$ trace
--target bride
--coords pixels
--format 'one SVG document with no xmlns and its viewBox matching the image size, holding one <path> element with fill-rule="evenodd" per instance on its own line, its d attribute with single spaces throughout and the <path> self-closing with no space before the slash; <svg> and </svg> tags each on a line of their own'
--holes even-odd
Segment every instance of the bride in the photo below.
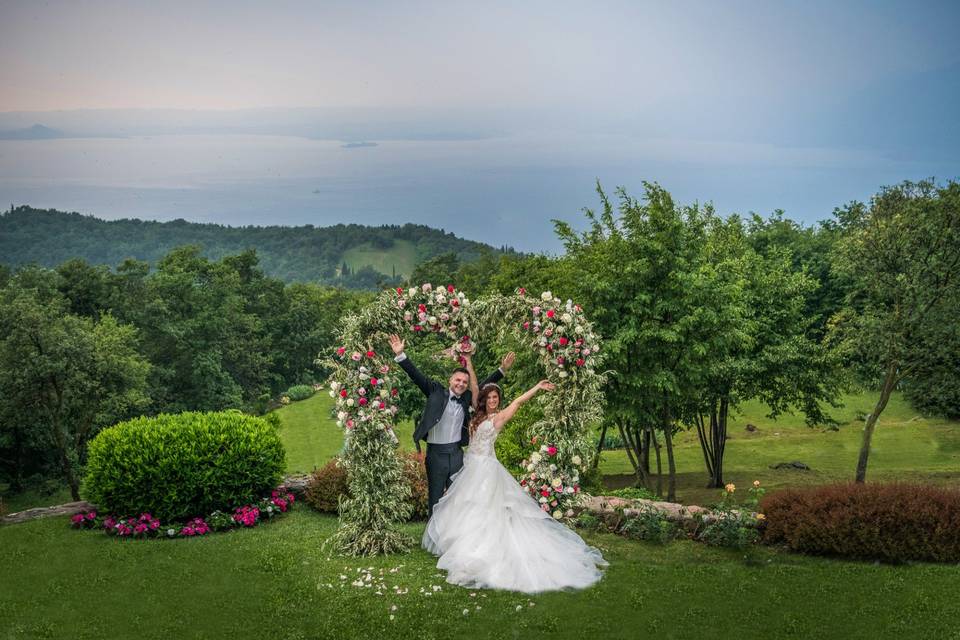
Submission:
<svg viewBox="0 0 960 640">
<path fill-rule="evenodd" d="M 607 565 L 598 550 L 589 546 L 575 533 L 548 514 L 524 491 L 511 474 L 495 457 L 494 443 L 503 427 L 521 406 L 541 390 L 553 391 L 554 385 L 544 379 L 501 410 L 502 391 L 498 385 L 490 383 L 478 391 L 469 356 L 467 361 L 473 392 L 475 414 L 470 423 L 470 446 L 464 457 L 463 467 L 434 509 L 422 539 L 423 547 L 439 557 L 437 568 L 448 571 L 447 582 L 467 587 L 500 589 L 532 593 L 569 588 L 584 588 L 598 581 L 602 574 L 598 568 Z"/>
</svg>

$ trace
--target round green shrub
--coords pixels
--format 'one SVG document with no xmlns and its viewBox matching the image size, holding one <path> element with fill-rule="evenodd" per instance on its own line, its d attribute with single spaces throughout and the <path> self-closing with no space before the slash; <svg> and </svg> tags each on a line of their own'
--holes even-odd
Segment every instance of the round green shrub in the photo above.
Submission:
<svg viewBox="0 0 960 640">
<path fill-rule="evenodd" d="M 276 429 L 266 420 L 233 411 L 226 412 L 163 414 L 153 417 L 142 417 L 118 424 L 99 433 L 89 445 L 85 491 L 86 497 L 104 512 L 124 515 L 148 512 L 163 520 L 180 520 L 253 502 L 265 495 L 280 482 L 285 463 L 285 453 Z"/>
<path fill-rule="evenodd" d="M 290 387 L 284 395 L 288 397 L 293 401 L 298 401 L 307 399 L 315 394 L 314 388 L 310 385 L 300 384 L 302 385 L 295 385 Z"/>
</svg>

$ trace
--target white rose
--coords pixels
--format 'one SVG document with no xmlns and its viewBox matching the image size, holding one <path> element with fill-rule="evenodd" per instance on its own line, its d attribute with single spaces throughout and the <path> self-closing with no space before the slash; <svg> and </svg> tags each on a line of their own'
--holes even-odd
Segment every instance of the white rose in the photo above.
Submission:
<svg viewBox="0 0 960 640">
<path fill-rule="evenodd" d="M 427 293 L 432 290 L 432 285 L 429 283 L 424 283 L 421 288 L 424 293 Z"/>
<path fill-rule="evenodd" d="M 565 514 L 567 517 L 571 517 L 574 515 L 574 511 L 572 509 L 568 509 Z"/>
<path fill-rule="evenodd" d="M 437 323 L 437 317 L 435 316 L 430 316 L 428 320 L 431 325 L 436 325 Z"/>
<path fill-rule="evenodd" d="M 583 327 L 580 325 L 576 325 L 574 330 L 576 334 L 582 334 L 583 332 Z"/>
<path fill-rule="evenodd" d="M 569 486 L 565 488 L 564 492 L 568 494 L 573 494 L 574 492 L 574 488 L 571 486 Z"/>
<path fill-rule="evenodd" d="M 539 500 L 540 503 L 543 504 L 547 503 L 547 498 L 545 497 L 540 497 Z"/>
<path fill-rule="evenodd" d="M 565 323 L 569 323 L 572 322 L 572 318 L 573 319 L 571 315 L 567 313 L 565 313 L 561 316 L 561 320 Z"/>
<path fill-rule="evenodd" d="M 546 291 L 541 294 L 541 299 L 544 301 L 549 301 L 553 299 L 552 293 L 550 291 Z"/>
<path fill-rule="evenodd" d="M 554 519 L 558 520 L 562 519 L 563 515 L 561 511 L 556 509 L 553 513 L 553 515 Z"/>
<path fill-rule="evenodd" d="M 353 398 L 348 398 L 346 402 L 347 406 L 351 406 L 350 407 L 354 406 L 355 402 Z"/>
<path fill-rule="evenodd" d="M 559 377 L 561 378 L 565 378 L 568 377 L 568 373 L 565 371 L 560 371 L 559 373 Z"/>
<path fill-rule="evenodd" d="M 338 412 L 337 416 L 339 420 L 343 420 L 347 417 L 348 413 L 344 411 L 339 411 L 341 412 Z"/>
<path fill-rule="evenodd" d="M 539 463 L 542 458 L 540 454 L 541 453 L 535 452 L 531 455 L 531 461 L 534 463 Z M 542 451 L 546 451 L 546 447 L 542 447 L 544 448 L 541 448 Z"/>
<path fill-rule="evenodd" d="M 379 394 L 382 399 L 385 399 L 389 397 L 389 393 L 386 389 L 382 389 Z"/>
<path fill-rule="evenodd" d="M 526 468 L 528 472 L 533 472 L 535 465 L 531 463 L 532 464 L 528 464 Z"/>
<path fill-rule="evenodd" d="M 571 460 L 574 465 L 580 465 L 582 461 L 579 455 L 574 455 Z"/>
<path fill-rule="evenodd" d="M 556 471 L 557 470 L 557 466 L 555 464 L 551 464 L 550 466 L 550 470 L 552 471 Z"/>
<path fill-rule="evenodd" d="M 336 394 L 334 390 L 332 388 L 329 393 L 330 397 L 332 398 L 336 397 Z"/>
<path fill-rule="evenodd" d="M 414 288 L 409 288 L 407 294 L 408 292 L 408 296 L 414 296 L 416 292 L 416 289 Z"/>
<path fill-rule="evenodd" d="M 562 483 L 561 479 L 557 478 L 555 478 L 551 481 L 551 485 L 554 487 L 559 487 L 563 484 Z"/>
</svg>

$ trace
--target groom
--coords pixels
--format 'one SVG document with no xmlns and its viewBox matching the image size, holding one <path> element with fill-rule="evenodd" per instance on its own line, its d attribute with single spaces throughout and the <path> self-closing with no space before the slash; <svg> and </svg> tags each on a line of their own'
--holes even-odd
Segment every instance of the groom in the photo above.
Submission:
<svg viewBox="0 0 960 640">
<path fill-rule="evenodd" d="M 397 335 L 390 335 L 389 339 L 396 361 L 427 398 L 420 420 L 414 432 L 414 442 L 419 446 L 419 440 L 427 440 L 426 466 L 429 498 L 428 515 L 432 514 L 432 510 L 450 484 L 452 476 L 463 467 L 463 454 L 461 447 L 469 444 L 469 425 L 472 395 L 469 389 L 470 379 L 468 370 L 460 367 L 456 368 L 449 378 L 447 387 L 427 377 L 417 369 L 404 352 L 404 341 Z M 502 379 L 515 360 L 512 352 L 502 359 L 501 367 L 482 382 L 479 386 Z"/>
</svg>

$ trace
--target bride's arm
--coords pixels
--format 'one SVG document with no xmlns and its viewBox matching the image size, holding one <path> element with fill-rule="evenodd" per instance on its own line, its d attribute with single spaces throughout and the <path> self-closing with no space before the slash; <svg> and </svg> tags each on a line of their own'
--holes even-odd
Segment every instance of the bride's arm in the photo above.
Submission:
<svg viewBox="0 0 960 640">
<path fill-rule="evenodd" d="M 473 366 L 471 354 L 467 352 L 464 356 L 466 364 L 466 368 L 469 373 L 471 396 L 471 405 L 475 410 L 478 406 L 479 390 L 479 386 L 476 374 Z"/>
<path fill-rule="evenodd" d="M 509 421 L 520 407 L 534 396 L 541 389 L 550 391 L 556 388 L 554 384 L 546 380 L 542 380 L 533 387 L 517 398 L 509 405 L 494 416 L 494 426 L 497 431 L 501 430 L 506 422 Z"/>
</svg>

